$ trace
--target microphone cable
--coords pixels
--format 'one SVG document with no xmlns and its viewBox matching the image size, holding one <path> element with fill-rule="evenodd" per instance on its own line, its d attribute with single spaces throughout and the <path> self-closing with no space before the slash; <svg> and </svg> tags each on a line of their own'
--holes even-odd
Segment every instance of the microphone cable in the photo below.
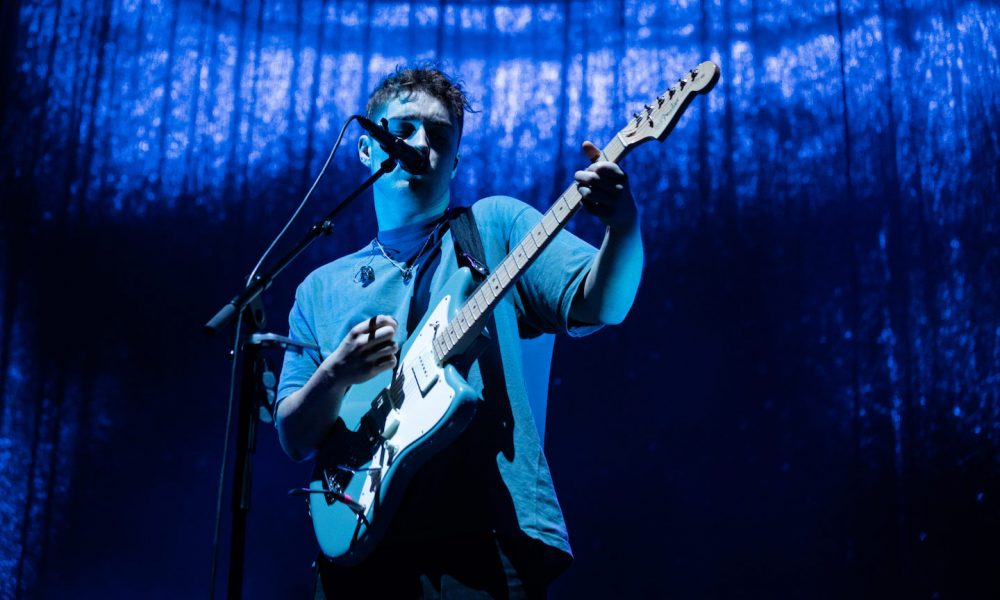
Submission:
<svg viewBox="0 0 1000 600">
<path fill-rule="evenodd" d="M 233 427 L 232 421 L 235 403 L 237 370 L 242 319 L 237 317 L 235 325 L 235 334 L 231 357 L 231 368 L 228 404 L 222 456 L 218 482 L 216 510 L 212 547 L 212 560 L 209 600 L 214 600 L 215 596 L 219 556 L 219 543 L 222 515 L 222 509 L 231 432 Z M 247 285 L 250 285 L 263 263 L 302 211 L 333 159 L 341 143 L 348 126 L 358 115 L 352 115 L 343 125 L 335 143 L 321 169 L 298 206 L 284 226 L 262 255 L 247 278 Z"/>
<path fill-rule="evenodd" d="M 352 115 L 345 122 L 342 127 L 336 141 L 323 166 L 297 208 L 283 228 L 265 251 L 247 278 L 247 285 L 249 286 L 265 260 L 286 232 L 305 206 L 319 182 L 324 175 L 342 141 L 348 125 L 359 117 L 359 115 Z"/>
</svg>

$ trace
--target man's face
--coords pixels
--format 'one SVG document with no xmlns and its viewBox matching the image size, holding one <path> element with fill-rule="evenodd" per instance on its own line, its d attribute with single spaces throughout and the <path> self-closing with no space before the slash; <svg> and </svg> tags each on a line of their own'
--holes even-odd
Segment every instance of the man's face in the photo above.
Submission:
<svg viewBox="0 0 1000 600">
<path fill-rule="evenodd" d="M 397 201 L 428 210 L 441 202 L 447 204 L 450 182 L 455 172 L 459 133 L 457 124 L 453 122 L 446 107 L 441 101 L 422 91 L 400 95 L 390 100 L 383 110 L 372 116 L 375 122 L 380 124 L 382 118 L 388 120 L 388 130 L 428 156 L 429 169 L 424 173 L 417 174 L 410 173 L 398 166 L 375 183 L 375 193 L 378 199 Z M 358 143 L 362 162 L 374 172 L 387 155 L 377 142 L 365 137 Z"/>
</svg>

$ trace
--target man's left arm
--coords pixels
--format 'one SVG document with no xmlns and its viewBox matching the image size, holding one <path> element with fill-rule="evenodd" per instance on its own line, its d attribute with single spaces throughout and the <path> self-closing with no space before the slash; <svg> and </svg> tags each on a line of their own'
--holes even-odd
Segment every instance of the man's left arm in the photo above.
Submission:
<svg viewBox="0 0 1000 600">
<path fill-rule="evenodd" d="M 630 191 L 627 176 L 618 164 L 604 160 L 599 149 L 589 142 L 584 142 L 583 150 L 592 163 L 586 171 L 576 171 L 575 177 L 584 207 L 608 226 L 601 246 L 594 258 L 589 271 L 570 307 L 570 318 L 575 322 L 600 324 L 617 324 L 624 320 L 635 298 L 640 281 L 644 257 L 637 208 Z"/>
</svg>

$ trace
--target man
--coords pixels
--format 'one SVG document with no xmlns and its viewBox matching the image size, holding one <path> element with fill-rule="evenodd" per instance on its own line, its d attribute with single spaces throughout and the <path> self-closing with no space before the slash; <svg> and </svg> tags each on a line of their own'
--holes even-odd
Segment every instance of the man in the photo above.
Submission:
<svg viewBox="0 0 1000 600">
<path fill-rule="evenodd" d="M 567 232 L 560 232 L 494 312 L 496 331 L 489 346 L 469 370 L 468 381 L 483 393 L 484 402 L 471 424 L 456 440 L 417 472 L 387 533 L 372 556 L 356 567 L 340 567 L 320 557 L 320 596 L 335 597 L 540 597 L 548 584 L 572 560 L 565 527 L 541 447 L 542 430 L 535 422 L 544 418 L 552 333 L 582 334 L 624 320 L 638 288 L 643 256 L 636 209 L 625 175 L 617 165 L 601 160 L 599 149 L 586 141 L 582 149 L 593 164 L 574 175 L 586 208 L 608 226 L 599 251 Z M 320 355 L 287 353 L 279 387 L 276 425 L 283 448 L 296 461 L 312 457 L 335 421 L 347 389 L 395 366 L 399 349 L 424 315 L 429 303 L 458 265 L 448 218 L 451 180 L 456 173 L 464 115 L 469 103 L 461 87 L 437 69 L 399 69 L 380 83 L 369 99 L 366 115 L 377 123 L 386 118 L 390 131 L 429 157 L 428 171 L 416 175 L 398 167 L 376 182 L 373 191 L 379 231 L 372 243 L 313 272 L 300 286 L 289 318 L 291 336 L 320 345 Z M 540 219 L 538 211 L 512 198 L 494 197 L 479 201 L 471 208 L 490 265 L 496 265 Z M 374 172 L 387 155 L 375 141 L 363 135 L 358 142 L 361 162 Z"/>
</svg>

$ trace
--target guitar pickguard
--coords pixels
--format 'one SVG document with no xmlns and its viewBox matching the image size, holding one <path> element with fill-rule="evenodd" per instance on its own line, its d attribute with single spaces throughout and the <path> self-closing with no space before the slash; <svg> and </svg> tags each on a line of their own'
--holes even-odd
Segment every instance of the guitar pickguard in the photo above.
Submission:
<svg viewBox="0 0 1000 600">
<path fill-rule="evenodd" d="M 436 339 L 475 284 L 467 270 L 461 270 L 452 276 L 413 336 L 404 345 L 399 365 L 393 374 L 385 372 L 369 381 L 352 387 L 344 399 L 339 418 L 317 455 L 310 496 L 310 508 L 317 539 L 324 554 L 339 564 L 355 564 L 371 551 L 386 528 L 409 480 L 423 463 L 450 443 L 471 419 L 481 398 L 454 366 L 440 364 L 434 353 Z"/>
<path fill-rule="evenodd" d="M 436 363 L 433 353 L 433 339 L 442 324 L 447 322 L 447 314 L 451 296 L 445 295 L 429 315 L 403 357 L 399 369 L 404 381 L 400 394 L 390 394 L 389 398 L 393 405 L 393 425 L 390 437 L 388 427 L 382 432 L 388 435 L 383 444 L 383 451 L 378 452 L 371 464 L 359 502 L 366 507 L 373 507 L 379 485 L 372 485 L 373 480 L 381 480 L 394 460 L 435 426 L 445 416 L 455 396 L 455 392 L 444 380 L 444 368 Z"/>
</svg>

